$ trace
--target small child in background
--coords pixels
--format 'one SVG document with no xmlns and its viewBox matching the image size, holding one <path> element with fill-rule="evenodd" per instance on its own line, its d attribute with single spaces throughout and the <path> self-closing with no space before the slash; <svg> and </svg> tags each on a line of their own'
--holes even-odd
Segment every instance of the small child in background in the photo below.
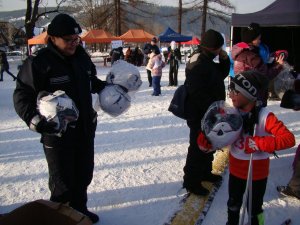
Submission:
<svg viewBox="0 0 300 225">
<path fill-rule="evenodd" d="M 229 90 L 229 96 L 232 100 L 233 106 L 238 109 L 243 119 L 243 131 L 239 138 L 230 146 L 229 161 L 229 171 L 230 171 L 228 188 L 229 198 L 227 203 L 228 209 L 228 220 L 226 225 L 239 225 L 240 210 L 243 202 L 243 197 L 246 187 L 248 170 L 250 159 L 250 154 L 253 154 L 252 173 L 252 206 L 251 225 L 264 225 L 263 209 L 262 208 L 264 195 L 266 190 L 267 180 L 269 172 L 269 155 L 275 151 L 291 148 L 295 145 L 295 137 L 277 117 L 271 112 L 267 108 L 257 105 L 257 99 L 259 91 L 267 85 L 267 81 L 265 76 L 256 71 L 250 70 L 235 75 L 231 80 Z M 205 151 L 211 147 L 211 145 L 207 138 L 201 132 L 198 139 L 199 148 Z"/>
<path fill-rule="evenodd" d="M 161 95 L 161 87 L 160 83 L 162 74 L 162 69 L 164 68 L 165 64 L 166 63 L 162 60 L 162 56 L 158 47 L 154 47 L 152 51 L 154 52 L 154 56 L 151 59 L 149 67 L 151 68 L 152 81 L 153 91 L 152 96 L 157 96 Z"/>
</svg>

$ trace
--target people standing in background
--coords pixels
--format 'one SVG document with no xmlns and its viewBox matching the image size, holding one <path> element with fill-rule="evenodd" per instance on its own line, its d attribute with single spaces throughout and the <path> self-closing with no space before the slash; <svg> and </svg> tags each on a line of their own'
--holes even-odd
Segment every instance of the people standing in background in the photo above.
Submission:
<svg viewBox="0 0 300 225">
<path fill-rule="evenodd" d="M 150 61 L 149 69 L 150 68 L 151 68 L 152 80 L 153 91 L 152 96 L 157 96 L 161 95 L 161 87 L 160 83 L 162 74 L 162 70 L 165 65 L 164 61 L 162 60 L 162 56 L 158 47 L 156 46 L 154 47 L 153 45 L 153 52 L 154 54 Z"/>
<path fill-rule="evenodd" d="M 201 130 L 201 120 L 209 107 L 213 102 L 226 99 L 224 79 L 228 76 L 230 66 L 230 62 L 227 52 L 221 49 L 225 41 L 220 33 L 211 29 L 204 33 L 201 44 L 198 49 L 194 52 L 186 66 L 186 79 L 184 84 L 186 88 L 188 97 L 187 98 L 185 108 L 187 119 L 187 124 L 190 130 L 188 151 L 186 161 L 184 168 L 183 186 L 188 192 L 204 196 L 210 193 L 206 188 L 202 186 L 202 181 L 207 181 L 215 183 L 220 182 L 222 179 L 221 175 L 212 174 L 212 163 L 214 156 L 214 152 L 209 153 L 205 153 L 200 150 L 197 143 L 197 139 L 198 135 Z M 215 56 L 219 56 L 219 62 L 214 62 Z"/>
<path fill-rule="evenodd" d="M 131 47 L 128 47 L 128 48 L 125 53 L 125 61 L 129 63 L 132 63 L 132 52 Z"/>
<path fill-rule="evenodd" d="M 111 61 L 112 66 L 114 62 L 120 59 L 123 60 L 124 60 L 123 46 L 122 48 L 121 46 L 119 47 L 114 49 L 110 52 L 111 60 Z"/>
<path fill-rule="evenodd" d="M 136 46 L 133 53 L 134 57 L 133 55 L 134 61 L 134 65 L 139 66 L 141 66 L 143 62 L 143 57 L 144 57 L 142 52 L 140 48 L 137 46 Z"/>
<path fill-rule="evenodd" d="M 153 37 L 149 46 L 148 44 L 146 49 L 144 49 L 144 53 L 147 54 L 147 67 L 146 65 L 147 74 L 149 85 L 149 87 L 152 87 L 152 82 L 151 69 L 149 68 L 150 58 L 151 54 L 153 53 L 153 49 L 156 47 L 158 47 L 157 45 L 157 41 L 158 41 L 156 37 Z"/>
<path fill-rule="evenodd" d="M 3 81 L 3 76 L 4 72 L 8 73 L 13 79 L 14 82 L 17 79 L 15 75 L 12 74 L 9 70 L 9 64 L 7 60 L 7 56 L 5 52 L 1 50 L 0 51 L 0 81 Z"/>
<path fill-rule="evenodd" d="M 174 41 L 173 40 L 170 44 L 170 51 L 168 57 L 168 61 L 170 65 L 169 74 L 169 86 L 177 86 L 178 84 L 178 72 L 179 64 L 181 60 L 181 53 L 179 49 L 179 48 L 176 47 L 176 42 Z"/>
<path fill-rule="evenodd" d="M 232 47 L 231 55 L 234 62 L 234 73 L 237 74 L 244 71 L 251 70 L 256 70 L 263 75 L 268 77 L 269 82 L 277 76 L 282 69 L 282 66 L 284 62 L 284 57 L 280 56 L 272 65 L 268 65 L 264 63 L 263 59 L 260 55 L 259 50 L 259 46 L 261 42 L 261 29 L 259 24 L 255 23 L 251 23 L 248 27 L 242 29 L 241 36 L 241 41 L 243 42 L 238 43 Z M 262 102 L 264 107 L 267 105 L 268 93 L 268 86 L 259 93 L 258 100 Z"/>
</svg>

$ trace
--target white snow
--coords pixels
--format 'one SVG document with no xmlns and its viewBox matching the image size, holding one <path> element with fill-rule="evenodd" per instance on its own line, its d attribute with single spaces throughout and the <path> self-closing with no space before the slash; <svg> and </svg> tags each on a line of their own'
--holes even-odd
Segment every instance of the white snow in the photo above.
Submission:
<svg viewBox="0 0 300 225">
<path fill-rule="evenodd" d="M 162 85 L 162 96 L 156 97 L 151 96 L 152 88 L 148 87 L 147 75 L 144 67 L 139 68 L 142 76 L 143 84 L 139 91 L 135 94 L 131 108 L 124 114 L 118 117 L 111 117 L 100 110 L 98 118 L 98 124 L 95 141 L 95 167 L 93 180 L 88 190 L 89 194 L 88 208 L 100 215 L 100 225 L 162 225 L 169 220 L 175 211 L 179 209 L 185 191 L 181 190 L 182 184 L 183 169 L 187 152 L 189 131 L 184 121 L 172 115 L 167 109 L 175 88 L 168 86 L 168 66 L 163 70 Z M 39 134 L 29 131 L 26 125 L 16 114 L 13 105 L 12 96 L 15 84 L 10 76 L 4 73 L 4 82 L 0 82 L 0 113 L 1 117 L 0 136 L 0 213 L 6 213 L 28 202 L 41 198 L 45 199 L 49 198 L 47 165 L 39 138 Z M 292 171 L 291 166 L 296 147 L 279 153 L 280 159 L 272 158 L 269 178 L 265 198 L 264 206 L 266 218 L 266 225 L 273 225 L 278 224 L 289 216 L 295 224 L 300 224 L 298 217 L 300 201 L 292 198 L 281 198 L 276 191 L 276 185 L 285 185 L 291 177 Z M 227 181 L 228 172 L 224 173 L 224 181 L 216 196 L 203 225 L 226 224 Z M 299 112 L 279 108 L 279 102 L 270 102 L 270 108 L 294 132 L 298 145 L 300 141 L 300 129 Z M 103 79 L 111 67 L 103 67 L 103 62 L 96 62 L 99 78 Z M 185 64 L 181 64 L 179 71 L 179 83 L 183 84 Z M 10 61 L 11 72 L 17 73 L 17 66 L 21 61 Z"/>
</svg>

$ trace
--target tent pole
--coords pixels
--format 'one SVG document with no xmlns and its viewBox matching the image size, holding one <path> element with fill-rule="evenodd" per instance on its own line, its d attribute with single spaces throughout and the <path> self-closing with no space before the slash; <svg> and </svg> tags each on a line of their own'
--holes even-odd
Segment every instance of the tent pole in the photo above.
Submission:
<svg viewBox="0 0 300 225">
<path fill-rule="evenodd" d="M 232 49 L 233 43 L 233 26 L 231 26 L 230 35 L 230 51 Z"/>
</svg>

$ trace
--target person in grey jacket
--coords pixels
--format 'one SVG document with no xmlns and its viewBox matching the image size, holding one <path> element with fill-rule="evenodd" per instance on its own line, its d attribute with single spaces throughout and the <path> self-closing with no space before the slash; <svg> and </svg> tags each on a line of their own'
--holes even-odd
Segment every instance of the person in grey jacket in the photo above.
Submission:
<svg viewBox="0 0 300 225">
<path fill-rule="evenodd" d="M 94 140 L 97 123 L 97 115 L 92 106 L 92 97 L 91 93 L 98 93 L 105 87 L 105 83 L 96 77 L 96 69 L 89 56 L 80 44 L 80 39 L 79 35 L 82 31 L 80 26 L 73 18 L 66 14 L 58 14 L 52 21 L 48 27 L 48 33 L 49 37 L 47 47 L 42 49 L 37 52 L 36 56 L 29 56 L 25 61 L 18 75 L 17 85 L 13 95 L 15 109 L 19 116 L 23 119 L 30 129 L 41 134 L 41 140 L 48 165 L 49 175 L 49 188 L 51 193 L 50 200 L 56 202 L 69 203 L 70 206 L 86 215 L 95 223 L 99 220 L 98 216 L 87 209 L 87 189 L 93 177 L 94 161 Z M 74 128 L 69 126 L 61 136 L 53 135 L 57 132 L 55 123 L 49 122 L 40 113 L 37 109 L 37 98 L 40 93 L 45 91 L 51 93 L 61 89 L 73 100 L 79 112 L 79 117 Z"/>
</svg>

